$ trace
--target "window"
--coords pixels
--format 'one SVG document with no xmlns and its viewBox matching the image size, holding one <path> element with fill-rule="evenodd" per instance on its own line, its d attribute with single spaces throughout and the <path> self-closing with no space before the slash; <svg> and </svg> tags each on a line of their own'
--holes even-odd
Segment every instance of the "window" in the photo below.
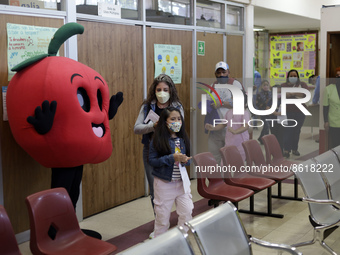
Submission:
<svg viewBox="0 0 340 255">
<path fill-rule="evenodd" d="M 223 28 L 222 21 L 221 23 L 222 17 L 221 19 L 224 7 L 224 4 L 216 3 L 210 1 L 204 0 L 198 0 L 196 4 L 196 25 L 199 26 L 210 27 L 219 28 Z"/>
<path fill-rule="evenodd" d="M 175 0 L 177 1 L 169 0 L 146 0 L 146 20 L 151 21 L 165 23 L 179 24 L 186 25 L 191 25 L 190 14 L 190 0 Z"/>
<path fill-rule="evenodd" d="M 229 5 L 227 5 L 227 15 L 226 19 L 227 27 L 227 31 L 242 31 L 244 30 L 243 17 L 244 17 L 243 8 L 241 7 Z"/>
<path fill-rule="evenodd" d="M 77 13 L 81 13 L 94 15 L 98 15 L 116 18 L 129 19 L 138 20 L 138 0 L 82 0 L 76 0 L 77 9 Z M 102 8 L 106 10 L 114 8 L 113 13 L 109 13 L 108 15 L 104 15 L 108 12 L 104 12 L 100 9 Z"/>
</svg>

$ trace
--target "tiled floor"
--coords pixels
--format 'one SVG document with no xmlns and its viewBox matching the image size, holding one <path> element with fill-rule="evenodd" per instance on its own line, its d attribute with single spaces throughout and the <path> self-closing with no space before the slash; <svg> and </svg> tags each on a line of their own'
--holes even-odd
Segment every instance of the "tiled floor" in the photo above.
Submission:
<svg viewBox="0 0 340 255">
<path fill-rule="evenodd" d="M 313 231 L 308 219 L 309 212 L 307 203 L 296 201 L 277 199 L 273 199 L 273 213 L 285 214 L 283 219 L 244 214 L 240 214 L 247 233 L 257 238 L 276 243 L 282 243 L 291 244 L 311 240 L 313 235 Z M 86 219 L 80 223 L 81 228 L 97 230 L 103 236 L 103 240 L 107 240 L 124 233 L 154 219 L 153 213 L 149 197 L 144 197 L 125 204 Z M 314 141 L 315 137 L 318 133 L 318 129 L 314 128 L 312 138 L 311 128 L 304 127 L 301 134 L 299 150 L 302 156 L 314 151 L 318 149 L 319 144 Z M 336 230 L 326 239 L 326 243 L 331 246 L 334 250 L 340 252 L 340 230 Z M 255 209 L 262 210 L 266 210 L 266 190 L 255 195 Z M 314 255 L 320 255 L 327 254 L 317 245 L 298 248 L 303 254 Z M 277 252 L 272 250 L 253 245 L 253 250 L 255 255 L 277 254 Z M 201 200 L 196 188 L 196 180 L 192 180 L 192 185 L 193 201 Z M 293 184 L 283 184 L 283 189 L 284 195 L 293 195 Z M 23 255 L 30 254 L 28 242 L 20 245 L 20 249 Z M 248 208 L 248 199 L 239 203 L 239 208 Z M 258 131 L 254 130 L 254 139 L 258 137 Z M 273 187 L 273 193 L 276 193 L 276 187 Z M 302 190 L 300 189 L 298 194 L 303 195 Z M 291 156 L 292 160 L 297 157 Z"/>
</svg>

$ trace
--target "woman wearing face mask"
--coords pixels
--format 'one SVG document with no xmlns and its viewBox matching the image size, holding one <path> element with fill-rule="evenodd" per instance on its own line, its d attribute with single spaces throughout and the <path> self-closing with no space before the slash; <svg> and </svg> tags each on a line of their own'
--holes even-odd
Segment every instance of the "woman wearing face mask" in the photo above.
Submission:
<svg viewBox="0 0 340 255">
<path fill-rule="evenodd" d="M 305 116 L 295 104 L 288 104 L 286 110 L 287 119 L 291 119 L 296 121 L 288 121 L 288 126 L 291 126 L 285 128 L 284 133 L 284 146 L 283 155 L 288 158 L 291 151 L 294 156 L 300 156 L 298 149 L 298 145 L 300 136 L 301 128 L 305 120 Z M 287 79 L 285 83 L 281 84 L 281 87 L 289 87 L 309 89 L 306 83 L 300 81 L 298 71 L 292 68 L 287 75 Z M 298 98 L 302 98 L 306 96 L 302 93 L 286 93 L 286 97 L 291 99 Z"/>
<path fill-rule="evenodd" d="M 174 107 L 180 110 L 182 116 L 184 116 L 184 111 L 181 103 L 179 99 L 175 85 L 171 78 L 167 75 L 161 74 L 155 78 L 151 86 L 150 86 L 147 98 L 143 103 L 140 110 L 138 117 L 134 126 L 134 130 L 135 134 L 142 134 L 142 142 L 144 145 L 143 152 L 143 156 L 144 168 L 147 178 L 149 184 L 150 194 L 152 205 L 154 208 L 154 194 L 153 183 L 152 168 L 149 163 L 148 159 L 149 153 L 149 144 L 154 131 L 158 123 L 159 122 L 154 119 L 152 117 L 150 121 L 148 117 L 150 112 L 156 113 L 159 117 L 164 109 L 170 106 Z"/>
</svg>

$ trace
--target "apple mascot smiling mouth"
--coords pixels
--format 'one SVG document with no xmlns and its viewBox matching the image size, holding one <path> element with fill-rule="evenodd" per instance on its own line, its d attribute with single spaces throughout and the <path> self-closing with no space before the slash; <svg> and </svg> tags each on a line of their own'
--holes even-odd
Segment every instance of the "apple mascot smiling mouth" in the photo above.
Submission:
<svg viewBox="0 0 340 255">
<path fill-rule="evenodd" d="M 123 95 L 120 91 L 110 99 L 108 86 L 105 80 L 99 73 L 87 66 L 69 58 L 56 56 L 61 45 L 72 35 L 83 33 L 84 27 L 76 23 L 68 23 L 57 30 L 49 45 L 48 54 L 40 55 L 27 60 L 14 67 L 12 70 L 17 72 L 8 86 L 7 99 L 8 119 L 14 138 L 21 147 L 38 162 L 46 167 L 73 167 L 88 163 L 94 164 L 102 162 L 109 158 L 112 152 L 112 146 L 109 122 L 114 116 L 123 100 Z"/>
<path fill-rule="evenodd" d="M 119 92 L 110 98 L 108 85 L 104 79 L 99 73 L 87 66 L 71 59 L 64 57 L 56 56 L 61 45 L 71 36 L 83 33 L 84 27 L 76 23 L 68 23 L 57 30 L 50 42 L 47 54 L 40 55 L 26 60 L 13 68 L 12 71 L 17 71 L 8 86 L 7 95 L 7 107 L 9 124 L 13 135 L 16 141 L 31 157 L 44 166 L 52 169 L 51 188 L 62 187 L 66 188 L 75 207 L 78 199 L 84 164 L 90 163 L 94 164 L 102 162 L 109 158 L 112 152 L 112 145 L 109 120 L 113 118 L 123 100 L 123 93 Z"/>
</svg>

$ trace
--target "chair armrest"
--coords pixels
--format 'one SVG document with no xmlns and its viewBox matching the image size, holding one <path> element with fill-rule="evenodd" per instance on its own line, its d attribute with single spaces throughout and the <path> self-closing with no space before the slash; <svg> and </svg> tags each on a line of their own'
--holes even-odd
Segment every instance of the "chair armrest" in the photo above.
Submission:
<svg viewBox="0 0 340 255">
<path fill-rule="evenodd" d="M 285 251 L 291 254 L 296 255 L 302 255 L 302 253 L 298 251 L 297 250 L 296 248 L 289 245 L 283 244 L 276 244 L 265 241 L 252 237 L 250 237 L 250 241 L 258 245 L 269 248 L 274 249 Z"/>
<path fill-rule="evenodd" d="M 340 203 L 339 201 L 331 200 L 326 200 L 316 199 L 304 197 L 303 196 L 302 201 L 310 203 L 327 204 L 333 205 L 335 208 L 340 210 Z"/>
</svg>

